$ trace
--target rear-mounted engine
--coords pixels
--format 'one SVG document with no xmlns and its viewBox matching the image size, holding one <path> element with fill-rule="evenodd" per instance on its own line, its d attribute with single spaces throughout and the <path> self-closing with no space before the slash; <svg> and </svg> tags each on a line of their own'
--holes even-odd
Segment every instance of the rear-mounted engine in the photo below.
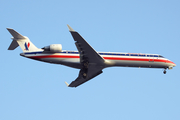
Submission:
<svg viewBox="0 0 180 120">
<path fill-rule="evenodd" d="M 55 52 L 62 52 L 62 45 L 60 44 L 52 44 L 48 46 L 47 46 L 41 49 L 44 49 L 44 51 Z"/>
</svg>

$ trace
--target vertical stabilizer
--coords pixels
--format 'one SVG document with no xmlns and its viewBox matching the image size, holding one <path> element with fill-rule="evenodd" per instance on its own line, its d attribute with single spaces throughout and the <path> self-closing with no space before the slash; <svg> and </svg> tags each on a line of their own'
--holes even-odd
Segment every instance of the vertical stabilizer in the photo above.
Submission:
<svg viewBox="0 0 180 120">
<path fill-rule="evenodd" d="M 23 52 L 29 52 L 41 50 L 42 49 L 39 49 L 30 41 L 28 37 L 24 36 L 23 36 L 16 31 L 12 29 L 8 28 L 7 29 L 13 37 L 12 39 L 14 40 L 12 42 L 8 49 L 9 50 L 13 50 L 17 48 L 19 46 L 20 46 Z"/>
</svg>

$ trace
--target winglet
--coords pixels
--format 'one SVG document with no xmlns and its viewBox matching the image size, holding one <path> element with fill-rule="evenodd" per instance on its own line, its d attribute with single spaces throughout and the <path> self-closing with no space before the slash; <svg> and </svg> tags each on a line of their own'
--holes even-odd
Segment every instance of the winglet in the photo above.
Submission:
<svg viewBox="0 0 180 120">
<path fill-rule="evenodd" d="M 67 24 L 68 27 L 70 32 L 74 32 L 76 31 Z"/>
<path fill-rule="evenodd" d="M 68 88 L 69 86 L 69 85 L 65 80 L 65 84 L 67 85 Z"/>
</svg>

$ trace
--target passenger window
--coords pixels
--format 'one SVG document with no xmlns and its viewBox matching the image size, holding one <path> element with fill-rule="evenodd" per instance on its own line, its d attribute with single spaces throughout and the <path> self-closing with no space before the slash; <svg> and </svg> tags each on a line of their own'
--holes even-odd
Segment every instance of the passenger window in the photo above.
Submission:
<svg viewBox="0 0 180 120">
<path fill-rule="evenodd" d="M 138 55 L 141 56 L 146 56 L 144 55 Z"/>
<path fill-rule="evenodd" d="M 136 54 L 131 54 L 131 56 L 139 56 Z"/>
</svg>

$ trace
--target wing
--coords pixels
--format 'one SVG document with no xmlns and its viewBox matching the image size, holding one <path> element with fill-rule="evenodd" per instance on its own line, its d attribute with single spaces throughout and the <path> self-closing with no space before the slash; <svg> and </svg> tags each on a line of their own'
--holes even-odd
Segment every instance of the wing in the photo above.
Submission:
<svg viewBox="0 0 180 120">
<path fill-rule="evenodd" d="M 104 63 L 104 59 L 89 45 L 78 32 L 75 31 L 68 25 L 69 30 L 71 33 L 75 41 L 76 41 L 75 44 L 80 54 L 80 61 L 82 65 L 82 69 L 80 70 L 79 75 L 76 80 L 72 82 L 69 84 L 65 83 L 70 87 L 76 87 L 93 78 L 102 73 L 102 71 Z"/>
<path fill-rule="evenodd" d="M 89 64 L 89 67 L 87 72 L 86 72 L 82 69 L 80 70 L 79 75 L 76 80 L 72 81 L 68 86 L 69 87 L 76 87 L 82 84 L 95 77 L 102 73 L 102 68 L 95 65 L 93 65 Z"/>
<path fill-rule="evenodd" d="M 95 63 L 102 64 L 104 63 L 104 59 L 88 44 L 79 33 L 75 31 L 68 25 L 69 30 L 71 33 L 75 41 L 76 41 L 75 44 L 80 54 L 80 60 L 83 64 L 83 62 L 88 60 L 89 63 Z"/>
</svg>

